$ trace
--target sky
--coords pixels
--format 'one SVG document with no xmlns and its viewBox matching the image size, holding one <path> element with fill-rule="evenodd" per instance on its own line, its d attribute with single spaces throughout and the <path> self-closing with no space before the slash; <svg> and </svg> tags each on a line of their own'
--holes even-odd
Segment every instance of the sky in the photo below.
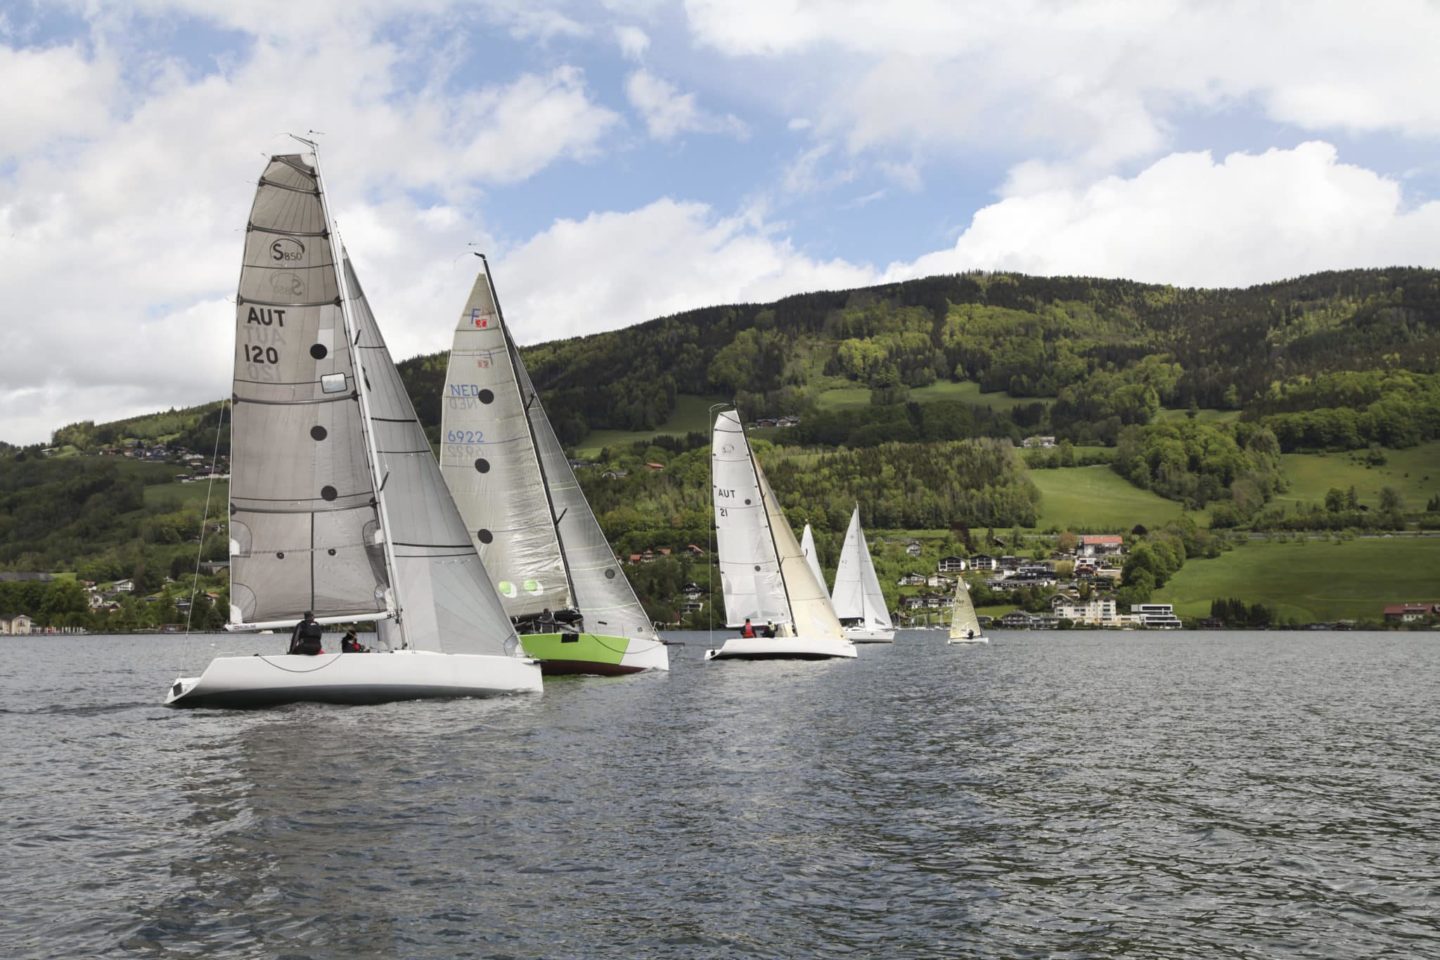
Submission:
<svg viewBox="0 0 1440 960">
<path fill-rule="evenodd" d="M 473 278 L 473 250 L 487 253 L 510 327 L 522 344 L 615 329 L 687 309 L 970 270 L 1118 277 L 1183 286 L 1246 286 L 1328 269 L 1440 264 L 1440 4 L 1431 0 L 1191 0 L 883 0 L 47 0 L 0 0 L 0 440 L 33 444 L 68 422 L 106 420 L 216 400 L 230 391 L 234 306 L 247 212 L 267 156 L 298 150 L 289 133 L 319 142 L 330 210 L 396 358 L 444 350 Z"/>
</svg>

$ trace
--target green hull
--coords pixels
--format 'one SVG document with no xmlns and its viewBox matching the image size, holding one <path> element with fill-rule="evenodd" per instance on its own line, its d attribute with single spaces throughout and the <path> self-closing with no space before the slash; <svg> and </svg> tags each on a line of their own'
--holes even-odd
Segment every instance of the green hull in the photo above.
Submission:
<svg viewBox="0 0 1440 960">
<path fill-rule="evenodd" d="M 631 642 L 630 638 L 583 633 L 577 634 L 546 633 L 521 635 L 520 640 L 526 655 L 540 662 L 542 674 L 550 675 L 573 674 L 589 674 L 612 675 L 637 672 L 643 668 L 622 665 L 622 659 Z"/>
</svg>

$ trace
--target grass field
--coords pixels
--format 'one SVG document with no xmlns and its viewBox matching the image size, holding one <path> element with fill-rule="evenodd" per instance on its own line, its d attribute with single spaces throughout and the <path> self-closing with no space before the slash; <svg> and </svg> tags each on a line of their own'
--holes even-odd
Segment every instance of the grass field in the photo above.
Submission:
<svg viewBox="0 0 1440 960">
<path fill-rule="evenodd" d="M 228 509 L 228 480 L 216 480 L 212 489 L 208 481 L 203 480 L 190 483 L 174 482 L 147 486 L 144 491 L 144 499 L 147 507 L 164 506 L 170 509 L 177 509 L 183 506 L 193 505 L 203 508 L 210 487 L 210 515 L 223 517 Z"/>
<path fill-rule="evenodd" d="M 1173 603 L 1180 616 L 1208 616 L 1212 599 L 1234 597 L 1249 603 L 1262 602 L 1276 610 L 1280 617 L 1309 622 L 1349 619 L 1380 620 L 1384 604 L 1440 599 L 1440 585 L 1435 574 L 1440 568 L 1440 537 L 1381 537 L 1341 541 L 1318 540 L 1283 542 L 1251 541 L 1215 559 L 1189 560 L 1178 574 L 1152 597 L 1153 601 Z"/>
<path fill-rule="evenodd" d="M 1377 466 L 1367 466 L 1363 461 L 1364 451 L 1321 454 L 1282 454 L 1283 469 L 1291 487 L 1276 497 L 1275 502 L 1292 507 L 1299 504 L 1322 503 L 1328 490 L 1334 488 L 1345 490 L 1354 485 L 1360 503 L 1373 508 L 1378 505 L 1381 487 L 1390 486 L 1400 493 L 1408 510 L 1422 509 L 1427 501 L 1440 492 L 1440 442 L 1432 442 L 1408 449 L 1384 451 L 1387 463 Z"/>
<path fill-rule="evenodd" d="M 1158 527 L 1183 515 L 1182 505 L 1134 487 L 1107 466 L 1097 465 L 1029 471 L 1029 476 L 1039 489 L 1042 496 L 1038 529 L 1055 528 L 1080 532 L 1128 531 L 1138 523 L 1148 527 Z M 1208 516 L 1203 511 L 1194 514 L 1199 525 L 1208 525 Z"/>
<path fill-rule="evenodd" d="M 929 386 L 910 389 L 909 395 L 911 400 L 920 404 L 946 400 L 963 402 L 979 406 L 988 406 L 998 411 L 1007 411 L 1021 404 L 1051 401 L 1041 398 L 1015 398 L 1004 392 L 982 393 L 976 382 L 959 382 L 939 381 Z M 869 406 L 870 401 L 870 390 L 866 387 L 840 387 L 825 390 L 816 395 L 816 406 L 823 411 L 829 411 Z"/>
<path fill-rule="evenodd" d="M 676 399 L 676 407 L 669 419 L 654 430 L 637 431 L 601 430 L 592 431 L 575 450 L 575 455 L 582 458 L 595 457 L 604 447 L 622 445 L 638 441 L 644 441 L 658 435 L 683 436 L 690 432 L 699 432 L 708 435 L 711 429 L 710 406 L 718 402 L 724 402 L 724 398 L 679 394 Z"/>
</svg>

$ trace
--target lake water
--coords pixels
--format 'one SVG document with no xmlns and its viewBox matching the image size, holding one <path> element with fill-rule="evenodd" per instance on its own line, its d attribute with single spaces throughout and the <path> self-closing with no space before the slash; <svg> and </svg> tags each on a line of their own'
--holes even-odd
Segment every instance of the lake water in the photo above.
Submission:
<svg viewBox="0 0 1440 960">
<path fill-rule="evenodd" d="M 864 646 L 851 662 L 701 662 L 704 634 L 676 634 L 670 674 L 548 680 L 543 697 L 345 707 L 301 705 L 260 712 L 170 711 L 158 705 L 169 681 L 223 652 L 279 649 L 281 636 L 6 638 L 0 642 L 0 802 L 0 957 L 316 958 L 1285 957 L 1440 957 L 1440 633 L 997 633 L 989 647 L 946 647 L 942 632 L 902 632 L 894 646 Z"/>
</svg>

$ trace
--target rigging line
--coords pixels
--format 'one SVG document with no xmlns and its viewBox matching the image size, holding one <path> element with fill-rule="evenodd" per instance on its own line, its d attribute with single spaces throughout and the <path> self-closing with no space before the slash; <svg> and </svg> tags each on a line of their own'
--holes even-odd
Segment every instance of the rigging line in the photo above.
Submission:
<svg viewBox="0 0 1440 960">
<path fill-rule="evenodd" d="M 198 577 L 205 543 L 206 531 L 208 524 L 208 513 L 215 476 L 215 469 L 218 462 L 218 453 L 226 406 L 226 400 L 221 400 L 215 441 L 211 464 L 205 505 L 202 519 L 196 563 L 192 581 L 192 591 L 186 617 L 186 636 L 190 634 L 195 599 L 198 589 Z"/>
</svg>

